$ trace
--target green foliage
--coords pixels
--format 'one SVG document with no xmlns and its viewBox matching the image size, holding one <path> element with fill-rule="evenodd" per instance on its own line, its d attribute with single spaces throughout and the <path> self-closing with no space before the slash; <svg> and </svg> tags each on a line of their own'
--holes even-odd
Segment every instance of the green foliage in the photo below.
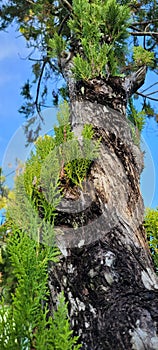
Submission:
<svg viewBox="0 0 158 350">
<path fill-rule="evenodd" d="M 35 151 L 32 151 L 30 158 L 26 162 L 24 174 L 24 186 L 29 199 L 31 200 L 36 208 L 41 208 L 41 213 L 44 218 L 49 221 L 55 214 L 55 209 L 60 200 L 60 192 L 58 188 L 59 184 L 59 178 L 61 165 L 60 160 L 58 153 L 58 149 L 60 145 L 64 139 L 64 129 L 65 129 L 68 139 L 72 137 L 72 133 L 70 133 L 70 125 L 68 122 L 69 114 L 69 110 L 68 105 L 65 101 L 60 107 L 57 117 L 59 123 L 59 127 L 54 128 L 55 132 L 55 136 L 53 137 L 46 135 L 43 138 L 39 137 L 35 143 Z M 63 119 L 61 117 L 63 114 Z"/>
<path fill-rule="evenodd" d="M 65 148 L 64 146 L 63 151 L 65 162 L 65 164 L 64 169 L 68 178 L 72 181 L 72 183 L 78 186 L 82 187 L 82 183 L 84 179 L 85 179 L 91 163 L 92 159 L 87 155 L 82 150 L 78 142 L 79 141 L 75 139 L 71 142 L 67 142 Z"/>
<path fill-rule="evenodd" d="M 123 63 L 125 58 L 126 40 L 128 36 L 128 32 L 127 29 L 129 21 L 129 10 L 125 5 L 121 6 L 117 4 L 116 0 L 109 0 L 104 3 L 100 0 L 94 1 L 83 0 L 79 1 L 73 0 L 73 15 L 68 22 L 68 26 L 71 32 L 72 38 L 78 43 L 80 48 L 78 53 L 75 56 L 73 60 L 74 63 L 73 72 L 77 80 L 82 79 L 87 80 L 99 76 L 105 76 L 109 71 L 113 75 L 118 75 L 118 65 Z M 60 58 L 65 50 L 68 50 L 71 43 L 63 36 L 54 33 L 54 37 L 48 41 L 51 49 L 50 54 L 51 58 L 55 56 Z M 106 66 L 108 63 L 108 72 Z M 119 51 L 119 57 L 117 54 Z"/>
<path fill-rule="evenodd" d="M 60 164 L 57 156 L 55 147 L 56 145 L 55 140 L 56 139 L 50 136 L 46 135 L 43 138 L 39 137 L 35 145 L 35 152 L 32 152 L 30 159 L 26 162 L 25 169 L 23 176 L 23 182 L 26 193 L 34 208 L 37 209 L 39 213 L 45 220 L 50 222 L 55 216 L 55 210 L 60 201 L 60 192 L 58 188 L 59 184 Z"/>
<path fill-rule="evenodd" d="M 93 76 L 92 72 L 93 68 L 89 63 L 88 61 L 83 59 L 79 54 L 77 54 L 73 61 L 74 62 L 74 66 L 72 71 L 74 74 L 76 79 L 78 80 L 82 79 L 84 80 L 88 80 L 92 78 Z"/>
<path fill-rule="evenodd" d="M 33 75 L 34 73 L 35 78 L 33 82 L 35 83 L 37 81 L 41 71 L 41 62 L 35 62 L 37 63 L 33 64 L 32 69 Z"/>
<path fill-rule="evenodd" d="M 78 337 L 73 337 L 68 317 L 67 305 L 63 293 L 59 298 L 58 309 L 53 314 L 53 318 L 48 315 L 49 311 L 47 302 L 49 295 L 47 283 L 48 279 L 48 269 L 49 261 L 58 262 L 60 252 L 55 246 L 55 239 L 53 223 L 56 213 L 56 209 L 61 199 L 61 194 L 59 189 L 60 181 L 60 171 L 61 167 L 60 156 L 62 160 L 64 156 L 62 149 L 62 145 L 68 143 L 74 137 L 70 130 L 70 126 L 68 122 L 69 111 L 67 103 L 61 106 L 61 108 L 58 114 L 59 128 L 56 129 L 54 138 L 49 136 L 39 139 L 35 145 L 36 149 L 26 163 L 23 173 L 16 178 L 15 184 L 14 195 L 10 200 L 7 207 L 7 218 L 6 225 L 9 230 L 9 234 L 2 248 L 3 251 L 1 265 L 3 267 L 4 279 L 2 285 L 3 297 L 0 307 L 0 348 L 5 350 L 15 349 L 24 350 L 28 350 L 33 348 L 39 350 L 51 349 L 58 350 L 78 350 L 81 345 L 77 345 Z M 93 135 L 92 127 L 85 126 L 84 131 L 85 140 L 89 140 Z M 7 289 L 4 284 L 9 282 Z M 61 114 L 65 111 L 63 118 Z M 68 140 L 64 138 L 68 136 Z"/>
<path fill-rule="evenodd" d="M 55 218 L 55 210 L 61 199 L 61 196 L 59 188 L 59 182 L 62 159 L 62 154 L 61 145 L 64 141 L 64 137 L 66 137 L 66 141 L 70 140 L 74 136 L 70 129 L 70 123 L 68 122 L 69 116 L 69 109 L 68 105 L 65 101 L 60 107 L 57 117 L 60 126 L 54 128 L 55 133 L 54 137 L 46 135 L 43 138 L 39 137 L 35 143 L 35 151 L 32 151 L 30 158 L 27 160 L 23 177 L 24 188 L 28 197 L 32 204 L 34 208 L 38 209 L 39 214 L 49 222 Z"/>
<path fill-rule="evenodd" d="M 150 248 L 152 253 L 156 269 L 158 273 L 158 207 L 156 210 L 152 209 L 147 209 L 146 212 L 144 223 L 148 239 L 149 245 Z"/>
<path fill-rule="evenodd" d="M 82 0 L 81 1 L 73 0 L 73 17 L 69 20 L 68 25 L 72 33 L 79 42 L 80 42 L 81 50 L 74 58 L 74 66 L 73 71 L 75 75 L 76 79 L 82 79 L 87 80 L 99 76 L 106 76 L 108 72 L 106 66 L 108 64 L 111 75 L 117 75 L 119 65 L 123 63 L 125 52 L 125 40 L 128 36 L 128 32 L 127 30 L 129 19 L 129 9 L 125 6 L 119 6 L 115 0 L 109 0 L 103 3 L 101 0 L 94 1 Z M 119 51 L 119 56 L 116 55 Z"/>
<path fill-rule="evenodd" d="M 2 168 L 0 166 L 0 210 L 5 209 L 7 205 L 8 198 L 11 197 L 12 197 L 12 191 L 10 190 L 9 189 L 7 185 L 6 186 L 6 181 L 5 177 L 2 172 Z"/>
<path fill-rule="evenodd" d="M 24 85 L 22 89 L 21 94 L 25 99 L 27 99 L 31 100 L 32 98 L 31 94 L 30 93 L 31 86 L 28 80 Z"/>
<path fill-rule="evenodd" d="M 0 236 L 1 234 L 0 241 L 1 251 L 0 266 L 0 270 L 3 277 L 3 279 L 1 276 L 0 285 L 0 293 L 5 299 L 5 303 L 7 304 L 11 302 L 11 296 L 15 289 L 16 283 L 16 279 L 14 275 L 13 274 L 13 268 L 10 264 L 9 257 L 8 258 L 7 240 L 8 227 L 9 227 L 6 223 L 0 226 Z"/>
<path fill-rule="evenodd" d="M 46 135 L 43 138 L 39 137 L 35 144 L 35 149 L 31 154 L 30 158 L 26 162 L 23 172 L 15 181 L 15 187 L 13 195 L 9 199 L 7 214 L 7 219 L 13 226 L 13 222 L 24 232 L 29 232 L 31 238 L 38 242 L 42 242 L 48 245 L 52 245 L 54 241 L 54 232 L 52 226 L 57 214 L 56 209 L 60 202 L 64 191 L 64 186 L 62 181 L 64 176 L 64 183 L 70 186 L 80 186 L 82 189 L 82 182 L 86 179 L 91 165 L 95 158 L 98 157 L 101 140 L 93 140 L 94 134 L 92 125 L 84 125 L 82 133 L 82 141 L 75 138 L 70 126 L 69 119 L 69 108 L 68 103 L 64 102 L 60 107 L 57 117 L 59 126 L 55 128 L 55 133 L 54 137 Z M 4 262 L 8 259 L 4 251 Z M 8 285 L 12 284 L 12 277 L 10 283 L 8 278 Z M 7 269 L 3 272 L 8 275 Z M 61 176 L 61 171 L 64 174 Z"/>
<path fill-rule="evenodd" d="M 152 107 L 150 102 L 144 101 L 144 110 L 148 118 L 154 117 L 156 121 L 157 123 L 158 121 L 158 113 L 156 113 L 156 112 L 153 107 Z"/>
<path fill-rule="evenodd" d="M 133 100 L 131 97 L 128 102 L 129 104 L 128 114 L 128 118 L 137 128 L 139 132 L 141 132 L 145 124 L 145 111 L 143 110 L 139 112 L 136 109 L 134 105 Z"/>
<path fill-rule="evenodd" d="M 130 125 L 132 134 L 135 144 L 139 145 L 140 141 L 140 134 L 143 129 L 143 128 L 145 124 L 145 117 L 146 115 L 145 110 L 143 110 L 139 112 L 136 109 L 134 105 L 133 100 L 131 97 L 128 102 L 127 116 L 129 120 L 131 123 Z"/>
<path fill-rule="evenodd" d="M 90 124 L 85 124 L 82 131 L 82 135 L 84 139 L 91 140 L 93 138 L 94 134 L 93 126 Z"/>
<path fill-rule="evenodd" d="M 63 142 L 70 140 L 74 137 L 73 132 L 71 132 L 71 127 L 69 119 L 70 117 L 69 105 L 65 100 L 62 104 L 61 102 L 57 115 L 58 125 L 58 127 L 55 126 L 54 128 L 55 134 L 55 144 L 56 146 L 60 146 Z"/>
<path fill-rule="evenodd" d="M 141 46 L 134 46 L 133 49 L 133 58 L 137 67 L 145 65 L 148 66 L 153 67 L 154 61 L 154 52 L 152 52 L 148 51 Z"/>
<path fill-rule="evenodd" d="M 65 162 L 64 160 L 65 165 L 64 168 L 67 176 L 72 182 L 74 184 L 81 187 L 82 189 L 82 183 L 85 179 L 88 173 L 91 164 L 94 159 L 98 157 L 99 154 L 100 144 L 101 139 L 100 139 L 96 141 L 92 141 L 93 135 L 94 137 L 94 132 L 92 126 L 93 125 L 84 125 L 84 127 L 82 133 L 82 146 L 76 138 L 72 138 L 71 142 L 66 142 L 66 144 L 63 144 L 63 152 Z"/>
<path fill-rule="evenodd" d="M 14 193 L 11 197 L 8 205 L 7 216 L 8 220 L 14 221 L 19 228 L 31 234 L 31 238 L 38 242 L 42 241 L 48 244 L 52 244 L 53 240 L 53 235 L 52 226 L 57 214 L 56 209 L 60 202 L 64 191 L 64 185 L 62 181 L 64 178 L 64 183 L 70 186 L 78 186 L 82 187 L 82 183 L 86 178 L 93 160 L 98 157 L 101 140 L 93 140 L 94 134 L 92 125 L 84 125 L 82 133 L 82 140 L 78 140 L 74 135 L 71 129 L 69 121 L 69 107 L 66 101 L 60 107 L 57 117 L 59 126 L 54 128 L 55 133 L 54 137 L 46 135 L 43 138 L 39 137 L 35 144 L 35 149 L 31 154 L 30 158 L 27 160 L 22 174 L 16 179 Z M 50 232 L 46 236 L 45 232 Z M 36 229 L 39 224 L 39 230 Z"/>
<path fill-rule="evenodd" d="M 67 317 L 67 309 L 68 305 L 65 301 L 64 295 L 65 294 L 61 293 L 59 299 L 58 311 L 54 312 L 52 326 L 52 333 L 54 336 L 53 342 L 54 348 L 56 350 L 60 349 L 69 350 L 74 349 L 72 350 L 77 350 L 81 348 L 81 345 L 75 345 L 77 340 L 78 340 L 78 337 L 74 337 L 72 338 L 73 331 L 71 330 L 70 329 L 69 321 Z"/>
<path fill-rule="evenodd" d="M 76 344 L 78 337 L 72 337 L 72 333 L 67 315 L 67 304 L 62 293 L 59 298 L 58 310 L 54 314 L 53 319 L 48 314 L 48 310 L 47 299 L 49 294 L 47 285 L 48 275 L 47 271 L 49 260 L 57 262 L 59 252 L 56 248 L 40 245 L 32 239 L 30 239 L 28 233 L 20 231 L 12 227 L 12 233 L 9 238 L 7 243 L 8 257 L 13 270 L 12 272 L 17 281 L 14 294 L 12 294 L 12 300 L 10 305 L 6 305 L 5 300 L 2 299 L 0 307 L 0 348 L 4 350 L 18 349 L 21 350 L 28 350 L 33 348 L 39 350 L 51 349 L 58 350 L 66 349 L 69 350 L 76 350 L 81 347 Z"/>
<path fill-rule="evenodd" d="M 54 129 L 55 134 L 54 137 L 49 136 L 39 137 L 35 145 L 35 152 L 32 152 L 30 159 L 26 162 L 24 174 L 24 184 L 26 192 L 28 196 L 34 204 L 35 207 L 40 209 L 42 215 L 46 220 L 50 221 L 55 214 L 55 209 L 61 198 L 59 187 L 60 183 L 60 173 L 63 166 L 64 170 L 64 175 L 67 181 L 71 180 L 72 183 L 81 187 L 83 181 L 86 177 L 92 161 L 98 156 L 99 150 L 100 140 L 92 141 L 94 133 L 92 125 L 85 125 L 82 132 L 82 146 L 80 143 L 74 136 L 69 121 L 69 106 L 67 102 L 63 102 L 60 106 L 57 116 L 59 127 L 55 126 Z"/>
<path fill-rule="evenodd" d="M 8 189 L 5 185 L 5 178 L 2 174 L 2 169 L 0 166 L 0 210 L 4 208 L 5 208 L 8 194 Z"/>
<path fill-rule="evenodd" d="M 55 57 L 60 58 L 62 52 L 65 51 L 66 47 L 66 42 L 62 36 L 58 35 L 55 31 L 53 38 L 49 40 L 49 45 L 51 49 L 51 57 Z"/>
</svg>

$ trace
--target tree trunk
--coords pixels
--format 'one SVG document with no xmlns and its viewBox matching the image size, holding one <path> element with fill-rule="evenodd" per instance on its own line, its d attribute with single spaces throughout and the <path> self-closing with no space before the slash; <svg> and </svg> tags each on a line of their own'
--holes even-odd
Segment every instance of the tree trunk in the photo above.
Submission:
<svg viewBox="0 0 158 350">
<path fill-rule="evenodd" d="M 158 318 L 157 304 L 158 300 L 158 282 L 155 273 L 143 226 L 144 208 L 139 186 L 140 176 L 143 166 L 143 156 L 138 146 L 134 144 L 131 134 L 131 130 L 125 115 L 125 110 L 127 99 L 127 93 L 124 79 L 118 78 L 110 78 L 106 80 L 95 80 L 85 84 L 77 84 L 71 79 L 67 79 L 70 93 L 71 121 L 73 130 L 80 139 L 81 129 L 85 123 L 92 124 L 95 132 L 95 139 L 101 138 L 101 150 L 99 158 L 94 160 L 80 195 L 75 198 L 65 196 L 58 209 L 61 225 L 56 231 L 60 228 L 63 234 L 57 234 L 57 241 L 62 253 L 58 264 L 49 266 L 49 285 L 51 293 L 50 309 L 55 307 L 57 294 L 63 289 L 69 304 L 69 313 L 74 334 L 79 335 L 83 350 L 120 350 L 124 349 L 147 350 L 158 349 L 158 338 L 157 334 Z"/>
</svg>

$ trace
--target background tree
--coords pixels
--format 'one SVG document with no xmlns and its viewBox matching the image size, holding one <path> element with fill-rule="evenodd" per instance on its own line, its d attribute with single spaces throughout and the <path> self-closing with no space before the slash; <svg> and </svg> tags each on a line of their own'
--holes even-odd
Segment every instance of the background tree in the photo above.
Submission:
<svg viewBox="0 0 158 350">
<path fill-rule="evenodd" d="M 158 284 L 154 269 L 143 226 L 144 210 L 139 187 L 139 180 L 143 165 L 142 153 L 134 142 L 125 109 L 129 100 L 129 117 L 141 130 L 142 124 L 142 115 L 137 114 L 131 98 L 135 94 L 143 96 L 143 108 L 145 115 L 155 115 L 147 99 L 154 99 L 153 95 L 137 91 L 144 83 L 147 70 L 151 69 L 156 72 L 157 60 L 156 56 L 158 11 L 156 1 L 141 1 L 137 4 L 133 1 L 93 1 L 37 1 L 11 1 L 1 7 L 1 29 L 6 28 L 14 19 L 20 31 L 25 37 L 29 46 L 40 53 L 40 57 L 32 63 L 37 87 L 35 100 L 32 96 L 30 82 L 25 83 L 22 92 L 27 102 L 20 110 L 28 116 L 34 112 L 34 107 L 40 112 L 40 107 L 44 104 L 47 88 L 45 83 L 42 91 L 42 79 L 61 74 L 67 85 L 59 91 L 53 91 L 54 98 L 57 103 L 60 93 L 70 101 L 70 117 L 71 129 L 82 143 L 82 131 L 84 124 L 91 124 L 93 128 L 92 140 L 101 140 L 100 157 L 91 162 L 82 185 L 76 188 L 72 182 L 67 182 L 67 163 L 64 157 L 61 166 L 60 178 L 62 182 L 64 198 L 57 210 L 59 219 L 56 223 L 64 235 L 57 235 L 58 244 L 64 256 L 59 264 L 51 266 L 49 273 L 49 284 L 51 292 L 50 309 L 53 305 L 59 291 L 63 290 L 68 301 L 72 327 L 75 333 L 79 334 L 83 349 L 158 349 L 157 327 L 158 323 L 157 314 Z M 34 118 L 28 121 L 27 135 L 29 140 L 37 136 L 40 128 L 40 122 L 34 136 L 29 128 Z M 63 141 L 68 141 L 66 131 L 63 127 Z M 79 209 L 77 213 L 72 211 L 76 201 Z M 138 142 L 138 135 L 135 131 L 135 138 Z M 51 160 L 48 164 L 53 167 Z M 29 58 L 34 60 L 34 55 Z"/>
</svg>

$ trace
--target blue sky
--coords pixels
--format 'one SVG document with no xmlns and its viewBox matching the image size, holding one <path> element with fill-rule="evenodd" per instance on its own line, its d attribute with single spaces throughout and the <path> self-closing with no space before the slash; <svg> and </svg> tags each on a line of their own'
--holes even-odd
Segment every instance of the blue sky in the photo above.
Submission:
<svg viewBox="0 0 158 350">
<path fill-rule="evenodd" d="M 5 172 L 11 172 L 14 168 L 8 167 L 8 163 L 13 163 L 13 157 L 22 158 L 23 162 L 28 155 L 32 146 L 30 146 L 26 151 L 22 125 L 25 120 L 23 116 L 17 112 L 23 102 L 23 98 L 20 95 L 20 90 L 23 84 L 30 75 L 30 71 L 31 63 L 26 58 L 29 52 L 25 45 L 25 40 L 14 31 L 14 27 L 9 29 L 8 33 L 0 32 L 0 102 L 0 165 L 5 166 Z M 142 144 L 146 154 L 145 159 L 145 169 L 143 172 L 141 184 L 145 206 L 158 207 L 158 140 L 158 124 L 153 120 L 148 120 L 143 132 Z M 52 108 L 51 110 L 44 110 L 45 124 L 42 130 L 42 134 L 48 132 L 52 127 L 55 122 L 56 113 L 56 109 Z M 150 74 L 147 77 L 145 86 L 151 85 L 155 80 L 155 76 Z M 155 102 L 154 105 L 158 113 L 158 103 Z"/>
</svg>

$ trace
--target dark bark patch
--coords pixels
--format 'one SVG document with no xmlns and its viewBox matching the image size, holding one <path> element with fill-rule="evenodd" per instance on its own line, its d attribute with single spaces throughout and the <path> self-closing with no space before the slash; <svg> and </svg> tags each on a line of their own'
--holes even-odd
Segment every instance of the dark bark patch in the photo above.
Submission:
<svg viewBox="0 0 158 350">
<path fill-rule="evenodd" d="M 152 316 L 153 321 L 158 321 L 158 313 L 157 309 L 158 293 L 151 291 L 147 291 L 144 287 L 140 277 L 141 273 L 136 260 L 132 252 L 127 251 L 123 245 L 118 245 L 118 232 L 114 230 L 111 234 L 114 238 L 110 242 L 105 239 L 82 249 L 75 248 L 71 250 L 71 255 L 66 259 L 62 259 L 59 265 L 52 267 L 50 271 L 50 278 L 54 291 L 60 280 L 60 288 L 64 290 L 66 296 L 69 303 L 69 313 L 71 316 L 71 321 L 73 326 L 74 334 L 78 334 L 79 328 L 81 331 L 81 338 L 83 345 L 82 349 L 119 350 L 125 349 L 132 350 L 130 330 L 134 330 L 137 320 L 141 318 L 142 312 L 149 309 Z M 110 252 L 115 257 L 114 262 L 111 266 L 106 266 L 106 254 Z M 112 276 L 112 284 L 105 278 L 108 274 Z M 75 268 L 70 272 L 70 265 Z"/>
<path fill-rule="evenodd" d="M 97 103 L 108 106 L 113 109 L 122 113 L 125 114 L 125 110 L 127 102 L 127 93 L 123 85 L 124 81 L 124 78 L 116 77 L 111 77 L 107 78 L 97 78 L 87 81 L 78 81 L 76 84 L 76 94 L 81 98 L 83 98 L 93 102 L 97 101 Z"/>
</svg>

